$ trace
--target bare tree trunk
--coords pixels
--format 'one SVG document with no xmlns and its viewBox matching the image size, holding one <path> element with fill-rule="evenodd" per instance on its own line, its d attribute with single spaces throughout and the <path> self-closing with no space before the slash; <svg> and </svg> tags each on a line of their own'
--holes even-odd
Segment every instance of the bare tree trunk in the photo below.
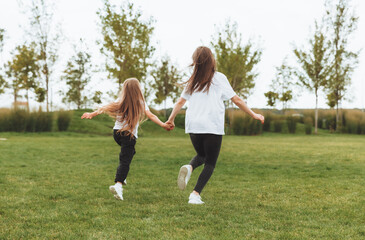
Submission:
<svg viewBox="0 0 365 240">
<path fill-rule="evenodd" d="M 29 113 L 30 112 L 29 105 L 29 91 L 27 88 L 26 93 L 27 105 L 27 109 Z"/>
<path fill-rule="evenodd" d="M 339 129 L 338 130 L 339 124 L 339 105 L 338 107 L 339 103 L 340 102 L 337 102 L 336 107 L 336 129 L 334 130 L 338 131 Z"/>
<path fill-rule="evenodd" d="M 319 133 L 318 132 L 318 95 L 316 91 L 316 99 L 315 114 L 315 134 Z"/>
</svg>

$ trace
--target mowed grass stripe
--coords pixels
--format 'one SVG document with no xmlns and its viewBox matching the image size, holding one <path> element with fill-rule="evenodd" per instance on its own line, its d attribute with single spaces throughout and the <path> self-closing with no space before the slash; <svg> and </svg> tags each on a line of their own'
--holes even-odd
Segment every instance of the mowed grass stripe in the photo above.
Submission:
<svg viewBox="0 0 365 240">
<path fill-rule="evenodd" d="M 187 204 L 188 196 L 198 178 L 201 168 L 194 172 L 185 192 L 177 189 L 176 180 L 180 166 L 189 162 L 194 152 L 188 136 L 180 137 L 143 137 L 138 139 L 135 156 L 124 192 L 125 201 L 116 201 L 107 189 L 113 183 L 115 171 L 118 164 L 119 149 L 110 136 L 88 136 L 76 134 L 61 134 L 53 136 L 38 134 L 6 134 L 9 140 L 0 142 L 0 239 L 47 239 L 51 238 L 72 239 L 365 239 L 365 233 L 365 173 L 365 138 L 351 135 L 317 136 L 278 135 L 272 134 L 254 137 L 225 136 L 220 156 L 214 173 L 202 194 L 205 206 L 191 206 Z"/>
</svg>

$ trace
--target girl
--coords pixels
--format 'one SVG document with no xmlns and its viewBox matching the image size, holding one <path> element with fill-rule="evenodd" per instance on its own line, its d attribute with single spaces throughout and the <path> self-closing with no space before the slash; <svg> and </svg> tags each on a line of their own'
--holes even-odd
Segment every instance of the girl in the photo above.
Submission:
<svg viewBox="0 0 365 240">
<path fill-rule="evenodd" d="M 145 102 L 138 79 L 132 78 L 129 79 L 125 80 L 119 97 L 117 101 L 100 108 L 98 110 L 91 113 L 84 113 L 81 118 L 91 119 L 96 116 L 102 113 L 106 113 L 116 119 L 113 134 L 114 139 L 121 147 L 121 151 L 119 155 L 119 166 L 117 169 L 115 179 L 115 184 L 109 187 L 110 191 L 114 194 L 114 197 L 120 200 L 123 200 L 123 190 L 122 185 L 126 185 L 125 181 L 129 171 L 129 166 L 135 153 L 135 147 L 139 123 L 145 115 L 155 123 L 169 131 L 170 129 L 169 125 L 162 122 L 152 113 L 150 112 L 148 107 Z"/>
<path fill-rule="evenodd" d="M 197 154 L 188 164 L 181 167 L 177 180 L 178 186 L 181 190 L 185 189 L 191 175 L 192 171 L 204 163 L 204 168 L 199 177 L 193 192 L 190 194 L 188 203 L 193 204 L 203 204 L 200 195 L 204 187 L 213 173 L 221 147 L 222 137 L 224 134 L 224 121 L 225 109 L 223 101 L 231 99 L 239 108 L 255 119 L 260 120 L 263 124 L 264 118 L 262 115 L 254 113 L 245 103 L 242 99 L 235 94 L 225 75 L 216 71 L 216 63 L 213 55 L 210 49 L 202 46 L 197 48 L 193 54 L 192 59 L 193 72 L 180 98 L 174 107 L 169 119 L 166 123 L 174 127 L 174 119 L 179 111 L 184 105 L 187 100 L 189 103 L 186 113 L 185 124 L 185 131 L 190 134 L 191 141 Z"/>
</svg>

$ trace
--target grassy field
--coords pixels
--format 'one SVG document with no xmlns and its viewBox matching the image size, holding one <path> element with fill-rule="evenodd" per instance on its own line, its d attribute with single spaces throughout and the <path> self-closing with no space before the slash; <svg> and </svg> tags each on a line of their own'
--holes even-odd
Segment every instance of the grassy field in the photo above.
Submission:
<svg viewBox="0 0 365 240">
<path fill-rule="evenodd" d="M 113 183 L 119 149 L 110 136 L 70 133 L 23 134 L 0 133 L 0 137 L 9 139 L 0 143 L 0 239 L 342 239 L 365 239 L 365 137 L 350 135 L 327 135 L 317 136 L 270 134 L 254 137 L 224 136 L 221 154 L 213 176 L 202 193 L 202 197 L 206 204 L 202 206 L 187 205 L 188 195 L 193 188 L 201 169 L 194 172 L 186 191 L 179 191 L 176 185 L 176 178 L 180 166 L 188 162 L 194 153 L 189 138 L 180 132 L 158 136 L 146 132 L 137 142 L 136 151 L 124 195 L 125 201 L 116 201 L 108 190 L 109 185 Z"/>
</svg>

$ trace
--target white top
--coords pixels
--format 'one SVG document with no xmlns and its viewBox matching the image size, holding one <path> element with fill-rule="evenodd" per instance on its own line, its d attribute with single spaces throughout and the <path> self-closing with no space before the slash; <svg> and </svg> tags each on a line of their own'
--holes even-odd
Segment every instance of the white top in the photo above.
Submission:
<svg viewBox="0 0 365 240">
<path fill-rule="evenodd" d="M 235 96 L 236 94 L 232 88 L 226 76 L 220 72 L 216 72 L 214 75 L 208 92 L 194 92 L 190 95 L 186 93 L 186 87 L 181 96 L 188 101 L 188 107 L 186 112 L 185 121 L 185 133 L 206 133 L 220 135 L 224 135 L 225 107 L 223 101 L 228 100 Z"/>
<path fill-rule="evenodd" d="M 124 127 L 125 125 L 125 121 L 122 122 L 122 120 L 121 116 L 117 116 L 114 127 L 112 128 L 118 130 Z M 136 138 L 138 138 L 138 132 L 139 122 L 138 122 L 135 128 L 132 133 L 135 137 Z M 145 110 L 149 110 L 149 108 L 145 102 Z"/>
</svg>

